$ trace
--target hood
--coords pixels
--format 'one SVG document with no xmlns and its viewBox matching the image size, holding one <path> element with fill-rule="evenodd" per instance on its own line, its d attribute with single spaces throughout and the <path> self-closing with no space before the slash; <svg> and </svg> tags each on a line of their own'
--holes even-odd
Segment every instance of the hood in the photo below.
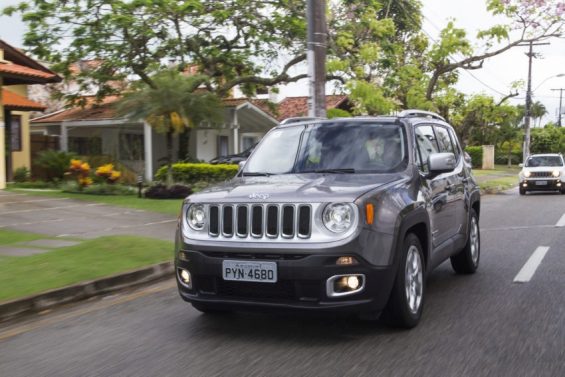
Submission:
<svg viewBox="0 0 565 377">
<path fill-rule="evenodd" d="M 351 202 L 363 194 L 384 185 L 404 178 L 407 175 L 397 174 L 299 174 L 292 175 L 285 174 L 266 177 L 237 177 L 221 185 L 209 188 L 199 193 L 190 196 L 189 200 L 195 202 L 240 202 L 244 203 L 261 202 L 277 202 L 302 203 L 325 202 Z"/>
</svg>

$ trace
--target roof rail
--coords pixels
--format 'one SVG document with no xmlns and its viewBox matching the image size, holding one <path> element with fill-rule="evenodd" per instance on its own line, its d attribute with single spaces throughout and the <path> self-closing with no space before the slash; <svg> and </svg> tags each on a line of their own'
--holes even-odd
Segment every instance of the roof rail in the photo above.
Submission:
<svg viewBox="0 0 565 377">
<path fill-rule="evenodd" d="M 325 120 L 328 118 L 318 117 L 290 117 L 292 118 L 287 118 L 280 122 L 280 125 L 285 125 L 289 124 L 294 123 L 309 121 Z"/>
<path fill-rule="evenodd" d="M 433 112 L 415 109 L 407 109 L 409 110 L 404 110 L 400 112 L 398 116 L 403 117 L 418 117 L 431 118 L 440 120 L 445 121 L 445 118 L 444 118 L 438 114 Z"/>
</svg>

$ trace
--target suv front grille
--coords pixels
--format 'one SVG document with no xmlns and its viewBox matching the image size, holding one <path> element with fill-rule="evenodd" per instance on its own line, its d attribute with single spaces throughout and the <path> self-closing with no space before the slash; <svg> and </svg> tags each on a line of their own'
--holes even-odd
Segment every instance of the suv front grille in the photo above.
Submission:
<svg viewBox="0 0 565 377">
<path fill-rule="evenodd" d="M 251 237 L 257 239 L 263 238 L 274 239 L 279 237 L 290 239 L 297 237 L 304 239 L 309 238 L 311 234 L 312 210 L 310 204 L 226 204 L 224 205 L 210 205 L 209 210 L 209 235 L 213 237 L 220 237 L 231 238 L 235 237 L 244 238 Z"/>
<path fill-rule="evenodd" d="M 538 171 L 536 172 L 531 172 L 530 178 L 531 177 L 552 177 L 552 172 L 548 172 L 544 171 L 542 172 Z"/>
</svg>

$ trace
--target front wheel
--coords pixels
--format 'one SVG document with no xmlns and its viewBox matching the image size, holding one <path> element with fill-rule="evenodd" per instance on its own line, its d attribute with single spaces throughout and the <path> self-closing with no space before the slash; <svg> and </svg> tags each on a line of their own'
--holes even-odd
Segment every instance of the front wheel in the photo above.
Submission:
<svg viewBox="0 0 565 377">
<path fill-rule="evenodd" d="M 468 238 L 465 247 L 457 254 L 451 257 L 451 264 L 456 273 L 463 274 L 474 274 L 478 267 L 480 258 L 480 231 L 478 221 L 478 217 L 474 209 L 470 208 L 470 226 Z"/>
<path fill-rule="evenodd" d="M 400 261 L 397 274 L 388 303 L 383 314 L 386 321 L 394 326 L 408 328 L 416 327 L 421 317 L 423 309 L 425 288 L 424 265 L 424 258 L 421 244 L 417 236 L 411 233 L 406 236 L 402 245 Z"/>
<path fill-rule="evenodd" d="M 526 190 L 521 186 L 519 188 L 519 193 L 520 195 L 524 195 L 526 194 Z"/>
</svg>

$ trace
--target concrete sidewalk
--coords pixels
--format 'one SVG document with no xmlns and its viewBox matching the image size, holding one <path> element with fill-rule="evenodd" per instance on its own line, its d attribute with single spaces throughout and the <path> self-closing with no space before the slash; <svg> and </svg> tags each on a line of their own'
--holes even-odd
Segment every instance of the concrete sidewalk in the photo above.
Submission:
<svg viewBox="0 0 565 377">
<path fill-rule="evenodd" d="M 172 241 L 177 220 L 169 215 L 108 205 L 99 203 L 92 203 L 69 198 L 51 198 L 26 194 L 0 191 L 0 228 L 37 233 L 52 237 L 59 237 L 89 239 L 111 235 L 136 235 Z"/>
</svg>

